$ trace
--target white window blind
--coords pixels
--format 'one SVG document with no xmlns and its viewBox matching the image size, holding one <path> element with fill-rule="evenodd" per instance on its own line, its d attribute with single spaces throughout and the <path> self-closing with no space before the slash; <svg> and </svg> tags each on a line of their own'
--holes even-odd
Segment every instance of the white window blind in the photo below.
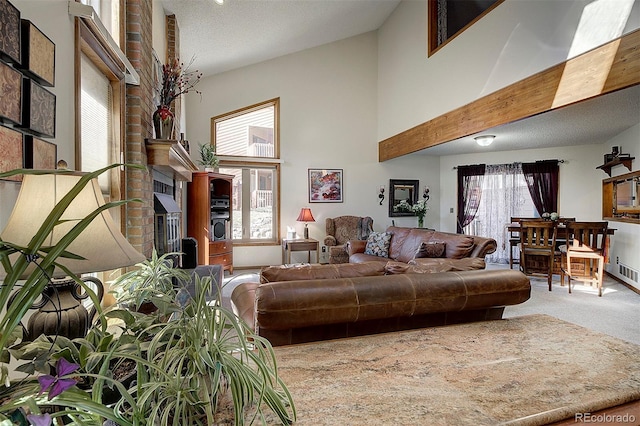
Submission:
<svg viewBox="0 0 640 426">
<path fill-rule="evenodd" d="M 110 81 L 83 53 L 81 63 L 81 171 L 94 171 L 114 162 L 110 150 L 113 145 L 112 112 L 112 93 Z M 109 173 L 104 173 L 98 179 L 103 193 L 109 194 Z"/>
</svg>

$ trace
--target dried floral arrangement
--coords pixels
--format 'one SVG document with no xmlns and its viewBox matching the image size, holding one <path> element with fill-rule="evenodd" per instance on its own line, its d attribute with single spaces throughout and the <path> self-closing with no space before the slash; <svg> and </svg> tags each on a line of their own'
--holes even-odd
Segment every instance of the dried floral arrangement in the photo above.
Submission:
<svg viewBox="0 0 640 426">
<path fill-rule="evenodd" d="M 170 106 L 174 99 L 183 94 L 193 91 L 202 94 L 194 88 L 199 82 L 202 77 L 202 73 L 197 70 L 191 71 L 189 67 L 193 64 L 193 59 L 186 65 L 175 58 L 168 63 L 162 66 L 162 79 L 160 89 L 160 104 L 166 106 Z"/>
</svg>

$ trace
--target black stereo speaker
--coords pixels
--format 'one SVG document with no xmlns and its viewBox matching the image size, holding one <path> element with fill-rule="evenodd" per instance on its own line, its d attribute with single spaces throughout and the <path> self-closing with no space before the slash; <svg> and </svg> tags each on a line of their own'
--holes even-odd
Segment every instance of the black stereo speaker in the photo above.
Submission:
<svg viewBox="0 0 640 426">
<path fill-rule="evenodd" d="M 196 269 L 198 262 L 198 254 L 197 239 L 190 237 L 182 239 L 182 253 L 183 251 L 182 260 L 182 269 Z"/>
<path fill-rule="evenodd" d="M 212 219 L 211 228 L 212 234 L 213 236 L 213 240 L 222 240 L 227 239 L 226 232 L 226 226 L 227 218 L 218 218 L 216 219 Z"/>
</svg>

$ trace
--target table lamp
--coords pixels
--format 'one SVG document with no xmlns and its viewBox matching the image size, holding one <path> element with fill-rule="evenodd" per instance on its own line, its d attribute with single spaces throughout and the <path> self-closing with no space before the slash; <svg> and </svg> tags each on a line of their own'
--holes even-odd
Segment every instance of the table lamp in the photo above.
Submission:
<svg viewBox="0 0 640 426">
<path fill-rule="evenodd" d="M 0 239 L 26 248 L 58 203 L 78 182 L 83 174 L 77 171 L 63 174 L 57 173 L 37 175 L 26 174 L 23 179 L 18 198 L 5 228 L 0 235 Z M 56 263 L 65 267 L 74 274 L 105 271 L 133 265 L 146 259 L 133 247 L 120 232 L 109 212 L 105 208 L 71 243 L 66 251 L 77 256 L 73 258 L 58 256 Z M 69 277 L 63 269 L 56 266 L 50 276 L 50 281 L 43 292 L 41 301 L 33 305 L 30 309 L 39 309 L 29 319 L 27 327 L 27 340 L 32 340 L 40 334 L 61 335 L 72 338 L 85 336 L 92 318 L 81 301 L 89 296 L 82 293 L 82 286 Z M 93 178 L 71 202 L 41 246 L 52 247 L 59 243 L 77 223 L 105 204 L 97 179 Z M 103 291 L 102 283 L 97 278 L 89 277 L 82 280 L 94 283 L 100 300 Z M 36 266 L 32 261 L 20 279 L 27 279 Z M 4 269 L 0 267 L 0 280 L 6 277 Z M 15 253 L 9 257 L 15 259 L 20 253 Z"/>
<path fill-rule="evenodd" d="M 307 239 L 309 238 L 308 226 L 308 222 L 315 222 L 315 220 L 313 216 L 310 208 L 302 208 L 299 215 L 297 219 L 297 221 L 303 222 L 305 223 L 304 232 L 304 238 Z"/>
</svg>

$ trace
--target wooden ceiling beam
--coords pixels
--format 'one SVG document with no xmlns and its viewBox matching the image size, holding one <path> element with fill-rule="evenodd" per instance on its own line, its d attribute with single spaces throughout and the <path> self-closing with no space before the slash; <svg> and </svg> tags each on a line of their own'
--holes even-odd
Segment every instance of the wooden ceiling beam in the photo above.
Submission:
<svg viewBox="0 0 640 426">
<path fill-rule="evenodd" d="M 467 136 L 501 125 L 509 123 L 563 107 L 595 97 L 640 84 L 640 29 L 626 35 L 576 57 L 513 84 L 461 107 L 379 142 L 379 163 Z"/>
</svg>

